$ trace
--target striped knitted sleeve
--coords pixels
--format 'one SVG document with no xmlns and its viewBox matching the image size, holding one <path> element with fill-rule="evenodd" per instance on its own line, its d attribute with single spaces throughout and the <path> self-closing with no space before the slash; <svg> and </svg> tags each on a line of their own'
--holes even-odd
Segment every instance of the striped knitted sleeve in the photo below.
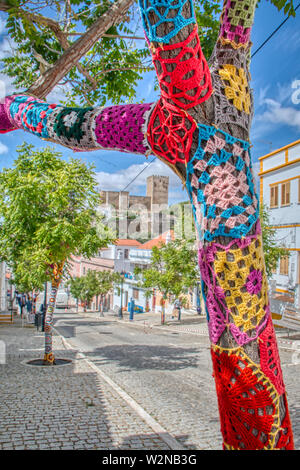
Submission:
<svg viewBox="0 0 300 470">
<path fill-rule="evenodd" d="M 153 104 L 140 104 L 113 106 L 105 108 L 94 108 L 90 107 L 84 108 L 65 107 L 60 105 L 50 104 L 30 96 L 20 94 L 6 97 L 4 103 L 0 104 L 0 132 L 4 133 L 17 129 L 23 129 L 43 139 L 57 143 L 77 151 L 91 151 L 101 149 L 111 149 L 129 153 L 146 154 L 151 152 L 145 136 L 148 117 L 152 109 Z"/>
</svg>

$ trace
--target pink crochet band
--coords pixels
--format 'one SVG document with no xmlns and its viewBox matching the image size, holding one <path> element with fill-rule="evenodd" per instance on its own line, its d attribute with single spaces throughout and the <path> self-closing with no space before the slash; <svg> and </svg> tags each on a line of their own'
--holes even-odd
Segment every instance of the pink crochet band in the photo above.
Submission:
<svg viewBox="0 0 300 470">
<path fill-rule="evenodd" d="M 152 107 L 152 104 L 135 104 L 123 106 L 114 106 L 103 109 L 96 118 L 95 125 L 95 133 L 97 141 L 103 148 L 109 149 L 113 149 L 117 148 L 126 152 L 129 152 L 143 154 L 147 151 L 148 146 L 144 144 L 145 137 L 143 134 L 143 129 L 145 124 L 146 118 Z"/>
<path fill-rule="evenodd" d="M 9 118 L 9 115 L 7 111 L 7 105 L 6 107 L 7 102 L 7 98 L 6 97 L 4 103 L 0 103 L 0 133 L 7 133 L 16 129 L 18 129 L 12 123 Z"/>
</svg>

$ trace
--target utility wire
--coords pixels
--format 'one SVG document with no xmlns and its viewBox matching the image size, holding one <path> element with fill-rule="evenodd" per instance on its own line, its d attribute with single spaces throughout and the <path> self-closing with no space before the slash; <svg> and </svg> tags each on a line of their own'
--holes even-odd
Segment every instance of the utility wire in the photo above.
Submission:
<svg viewBox="0 0 300 470">
<path fill-rule="evenodd" d="M 138 174 L 123 188 L 122 193 L 126 189 L 136 180 L 139 175 L 140 177 L 140 174 L 146 170 L 151 164 L 152 163 L 153 163 L 156 158 L 157 157 L 154 157 Z"/>
<path fill-rule="evenodd" d="M 291 17 L 289 16 L 283 20 L 281 24 L 270 34 L 267 38 L 255 51 L 251 56 L 251 59 L 256 55 L 258 51 L 262 49 L 263 47 L 276 33 L 288 20 Z M 300 2 L 297 7 L 293 10 L 296 11 L 300 6 Z"/>
</svg>

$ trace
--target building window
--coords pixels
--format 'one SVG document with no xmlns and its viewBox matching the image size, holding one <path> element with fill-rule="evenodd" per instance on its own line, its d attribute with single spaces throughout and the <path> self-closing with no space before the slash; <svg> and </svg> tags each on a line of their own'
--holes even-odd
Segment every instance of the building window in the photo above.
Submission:
<svg viewBox="0 0 300 470">
<path fill-rule="evenodd" d="M 281 206 L 285 206 L 290 204 L 290 181 L 286 182 L 281 184 Z"/>
<path fill-rule="evenodd" d="M 138 300 L 139 298 L 139 290 L 135 288 L 134 287 L 132 293 L 133 299 Z"/>
<path fill-rule="evenodd" d="M 289 269 L 289 258 L 288 256 L 284 256 L 280 258 L 280 274 L 284 275 L 288 275 Z"/>
<path fill-rule="evenodd" d="M 274 208 L 278 207 L 278 185 L 273 185 L 275 186 L 271 186 L 270 191 L 270 208 Z"/>
<path fill-rule="evenodd" d="M 129 257 L 129 251 L 130 250 L 126 249 L 124 251 L 124 259 L 128 259 Z"/>
</svg>

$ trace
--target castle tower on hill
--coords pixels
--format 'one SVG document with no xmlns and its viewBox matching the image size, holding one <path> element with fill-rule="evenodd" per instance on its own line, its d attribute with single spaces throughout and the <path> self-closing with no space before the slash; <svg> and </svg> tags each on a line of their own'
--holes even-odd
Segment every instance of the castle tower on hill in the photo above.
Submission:
<svg viewBox="0 0 300 470">
<path fill-rule="evenodd" d="M 168 204 L 169 177 L 157 175 L 152 175 L 147 178 L 147 183 L 146 196 L 140 196 L 130 195 L 128 191 L 101 191 L 100 196 L 103 204 L 109 204 L 115 207 L 116 210 L 126 210 L 138 204 L 145 206 L 149 212 L 155 206 L 163 204 L 169 205 Z"/>
<path fill-rule="evenodd" d="M 153 205 L 168 204 L 169 177 L 163 176 L 152 175 L 147 178 L 147 190 L 146 194 L 151 200 L 151 208 Z"/>
<path fill-rule="evenodd" d="M 140 212 L 143 207 L 141 215 L 143 222 L 142 224 L 137 223 L 136 228 L 137 234 L 135 238 L 138 238 L 138 232 L 141 233 L 140 237 L 144 239 L 159 235 L 164 230 L 162 220 L 161 210 L 168 206 L 169 177 L 157 175 L 152 175 L 147 178 L 146 196 L 140 196 L 130 195 L 128 191 L 100 191 L 101 204 L 113 207 L 121 216 L 128 211 L 131 215 L 126 222 L 123 218 L 119 224 L 117 230 L 121 239 L 125 237 L 120 235 L 126 232 L 129 237 L 129 226 L 133 227 L 132 217 Z M 147 215 L 144 213 L 146 208 Z"/>
</svg>

